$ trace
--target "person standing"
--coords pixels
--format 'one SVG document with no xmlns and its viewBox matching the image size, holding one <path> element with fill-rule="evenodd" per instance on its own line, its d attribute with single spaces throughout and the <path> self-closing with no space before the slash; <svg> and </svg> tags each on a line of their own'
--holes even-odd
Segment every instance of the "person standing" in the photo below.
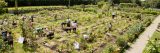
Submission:
<svg viewBox="0 0 160 53">
<path fill-rule="evenodd" d="M 67 23 L 67 27 L 70 27 L 71 21 L 70 17 L 69 19 L 68 17 L 66 21 Z"/>
<path fill-rule="evenodd" d="M 115 19 L 116 13 L 114 12 L 112 12 L 112 19 Z"/>
<path fill-rule="evenodd" d="M 32 23 L 33 21 L 34 23 L 34 15 L 32 15 L 30 19 Z"/>
<path fill-rule="evenodd" d="M 12 37 L 11 32 L 9 32 L 7 36 L 8 43 L 12 48 L 13 46 L 13 35 Z"/>
<path fill-rule="evenodd" d="M 73 31 L 76 32 L 78 25 L 77 24 L 77 20 L 74 20 L 76 21 L 72 23 Z"/>
<path fill-rule="evenodd" d="M 2 31 L 2 35 L 3 41 L 7 41 L 7 31 Z"/>
<path fill-rule="evenodd" d="M 22 21 L 25 21 L 26 17 L 26 15 L 23 15 L 22 17 Z"/>
</svg>

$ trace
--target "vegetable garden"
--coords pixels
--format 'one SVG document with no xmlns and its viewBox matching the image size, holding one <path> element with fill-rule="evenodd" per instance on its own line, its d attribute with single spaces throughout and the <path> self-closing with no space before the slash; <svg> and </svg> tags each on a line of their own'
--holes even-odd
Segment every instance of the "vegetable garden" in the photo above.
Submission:
<svg viewBox="0 0 160 53">
<path fill-rule="evenodd" d="M 120 53 L 125 51 L 132 43 L 138 36 L 140 34 L 144 31 L 147 26 L 149 26 L 152 21 L 160 12 L 150 9 L 143 8 L 139 7 L 127 7 L 127 9 L 119 7 L 110 7 L 106 5 L 98 6 L 93 5 L 82 8 L 83 5 L 78 5 L 76 6 L 72 6 L 71 8 L 59 7 L 57 8 L 59 9 L 53 9 L 55 8 L 50 6 L 46 9 L 40 8 L 40 10 L 36 12 L 37 11 L 33 12 L 30 11 L 26 13 L 17 15 L 11 14 L 4 14 L 0 16 L 0 23 L 2 23 L 4 19 L 5 21 L 6 19 L 7 24 L 3 24 L 1 25 L 1 29 L 9 31 L 11 31 L 13 36 L 14 43 L 13 48 L 9 47 L 2 48 L 0 51 L 3 52 L 28 53 L 34 52 L 41 53 L 49 53 L 53 52 L 66 53 L 100 53 L 98 52 L 107 53 Z M 72 20 L 77 20 L 78 24 L 78 27 L 76 33 L 72 31 L 67 33 L 66 31 L 62 30 L 61 23 L 65 21 L 68 17 Z M 44 31 L 40 32 L 35 31 L 38 28 L 46 28 L 50 31 L 54 32 L 53 38 L 49 38 L 45 35 L 43 36 Z M 19 37 L 24 37 L 26 41 L 26 42 L 22 44 L 18 42 Z M 34 22 L 30 24 L 30 17 L 34 15 Z M 116 16 L 113 20 L 112 16 L 112 12 L 116 12 Z M 12 26 L 13 21 L 17 23 L 17 27 Z M 6 46 L 4 42 L 3 42 L 1 37 L 0 42 L 2 42 L 3 43 L 1 47 Z M 26 17 L 25 21 L 21 20 L 24 15 Z M 26 11 L 25 9 L 21 9 L 20 11 Z M 75 47 L 79 47 L 76 50 Z M 51 10 L 48 9 L 51 8 Z M 138 10 L 135 9 L 139 8 L 138 9 Z M 31 9 L 31 10 L 35 11 L 32 9 Z"/>
</svg>

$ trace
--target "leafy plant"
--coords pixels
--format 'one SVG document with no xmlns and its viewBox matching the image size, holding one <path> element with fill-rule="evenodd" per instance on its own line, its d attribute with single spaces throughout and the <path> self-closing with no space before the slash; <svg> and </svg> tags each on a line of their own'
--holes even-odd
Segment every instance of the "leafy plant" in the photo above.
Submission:
<svg viewBox="0 0 160 53">
<path fill-rule="evenodd" d="M 120 7 L 125 8 L 130 7 L 134 8 L 132 7 L 138 7 L 138 5 L 134 3 L 120 3 Z"/>
</svg>

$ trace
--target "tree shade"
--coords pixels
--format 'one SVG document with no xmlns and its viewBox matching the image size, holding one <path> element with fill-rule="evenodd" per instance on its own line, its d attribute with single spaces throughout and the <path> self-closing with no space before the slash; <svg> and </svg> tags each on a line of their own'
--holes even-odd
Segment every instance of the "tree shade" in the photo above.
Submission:
<svg viewBox="0 0 160 53">
<path fill-rule="evenodd" d="M 18 0 L 18 6 L 39 6 L 52 5 L 68 5 L 69 4 L 69 0 Z M 74 5 L 87 4 L 95 4 L 96 0 L 70 0 L 70 5 Z M 5 0 L 8 4 L 9 7 L 14 6 L 15 3 L 14 0 Z"/>
</svg>

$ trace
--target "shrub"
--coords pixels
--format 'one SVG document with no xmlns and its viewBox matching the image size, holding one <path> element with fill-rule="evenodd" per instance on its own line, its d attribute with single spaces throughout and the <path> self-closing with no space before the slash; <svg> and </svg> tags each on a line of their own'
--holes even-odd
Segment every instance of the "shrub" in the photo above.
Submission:
<svg viewBox="0 0 160 53">
<path fill-rule="evenodd" d="M 141 14 L 137 14 L 133 17 L 140 20 L 141 20 L 142 16 L 141 18 Z"/>
<path fill-rule="evenodd" d="M 160 52 L 158 48 L 160 48 L 160 43 L 156 43 L 160 41 L 158 40 L 159 41 L 153 40 L 149 40 L 148 46 L 146 47 L 146 51 L 143 52 L 154 53 L 159 53 Z"/>
<path fill-rule="evenodd" d="M 43 10 L 58 10 L 65 9 L 67 7 L 61 6 L 46 6 L 48 7 L 44 6 L 38 7 L 39 6 L 36 6 L 32 7 L 19 7 L 18 9 L 18 13 L 24 13 L 35 12 Z M 15 14 L 16 10 L 15 8 L 14 8 L 8 8 L 8 11 L 13 11 Z"/>
<path fill-rule="evenodd" d="M 160 0 L 147 0 L 144 2 L 142 2 L 142 5 L 145 7 L 150 8 L 148 7 L 155 8 L 160 8 L 159 6 L 160 2 Z"/>
<path fill-rule="evenodd" d="M 152 17 L 147 17 L 143 20 L 144 22 L 143 23 L 144 25 L 142 26 L 146 27 L 150 25 L 152 23 L 153 19 Z"/>
<path fill-rule="evenodd" d="M 108 44 L 104 49 L 102 53 L 112 53 L 116 50 L 116 46 L 112 44 Z"/>
<path fill-rule="evenodd" d="M 104 4 L 107 4 L 103 1 L 99 1 L 101 2 L 98 2 L 98 7 L 101 8 L 102 8 Z"/>
<path fill-rule="evenodd" d="M 155 11 L 151 10 L 146 10 L 142 11 L 142 14 L 147 14 L 158 15 L 159 13 Z"/>
<path fill-rule="evenodd" d="M 0 39 L 0 52 L 5 53 L 9 53 L 13 52 L 12 47 L 11 49 L 10 45 L 8 45 L 5 41 L 4 43 L 2 39 Z"/>
<path fill-rule="evenodd" d="M 4 0 L 0 0 L 0 14 L 7 12 L 6 11 L 6 9 L 2 8 L 8 5 L 7 4 Z"/>
<path fill-rule="evenodd" d="M 142 23 L 138 23 L 138 24 L 133 25 L 135 26 L 130 26 L 127 32 L 128 40 L 126 41 L 133 42 L 137 37 L 138 39 L 138 35 L 143 31 L 144 31 L 144 27 Z"/>
<path fill-rule="evenodd" d="M 121 36 L 123 37 L 118 37 L 116 41 L 117 45 L 121 48 L 118 49 L 120 49 L 119 52 L 122 53 L 126 50 L 125 49 L 129 48 L 129 46 L 127 40 L 128 38 L 125 36 Z"/>
<path fill-rule="evenodd" d="M 116 42 L 118 45 L 118 46 L 122 47 L 126 46 L 127 42 L 126 41 L 123 37 L 118 37 L 116 41 Z"/>
<path fill-rule="evenodd" d="M 132 7 L 138 7 L 138 5 L 133 3 L 120 3 L 120 5 L 119 6 L 123 8 L 130 7 L 134 8 Z"/>
<path fill-rule="evenodd" d="M 86 11 L 97 13 L 96 9 L 92 8 L 85 8 L 85 12 Z"/>
</svg>

